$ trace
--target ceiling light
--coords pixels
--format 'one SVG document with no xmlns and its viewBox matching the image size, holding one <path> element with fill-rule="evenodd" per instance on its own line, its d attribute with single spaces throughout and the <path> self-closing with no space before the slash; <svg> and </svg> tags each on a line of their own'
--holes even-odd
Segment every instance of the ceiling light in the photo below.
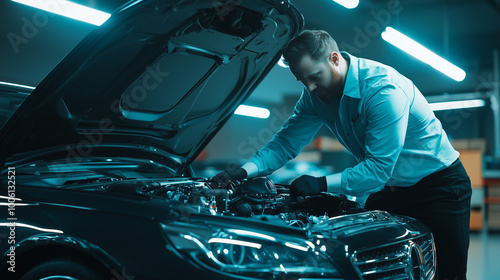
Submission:
<svg viewBox="0 0 500 280">
<path fill-rule="evenodd" d="M 386 27 L 385 31 L 381 35 L 384 40 L 390 43 L 418 59 L 428 64 L 434 68 L 455 80 L 459 82 L 464 80 L 466 75 L 465 71 L 454 65 L 448 61 L 437 55 L 428 49 L 417 42 L 391 27 Z"/>
<path fill-rule="evenodd" d="M 446 110 L 455 109 L 462 109 L 469 108 L 482 107 L 486 105 L 485 101 L 481 99 L 475 99 L 473 100 L 468 100 L 454 101 L 442 102 L 430 103 L 431 109 L 434 111 Z"/>
<path fill-rule="evenodd" d="M 13 83 L 5 82 L 0 81 L 0 85 L 3 85 L 16 87 L 25 88 L 25 89 L 34 90 L 35 88 L 36 87 L 29 86 L 18 84 Z"/>
<path fill-rule="evenodd" d="M 282 56 L 278 62 L 278 65 L 284 68 L 288 68 L 290 67 L 286 64 L 284 59 L 283 56 Z"/>
<path fill-rule="evenodd" d="M 352 9 L 357 7 L 359 3 L 359 0 L 332 0 L 335 2 L 345 7 L 345 8 Z"/>
<path fill-rule="evenodd" d="M 236 110 L 234 113 L 238 115 L 248 116 L 257 118 L 266 119 L 270 116 L 270 112 L 268 109 L 257 107 L 245 105 L 240 105 Z"/>
<path fill-rule="evenodd" d="M 71 2 L 64 0 L 53 0 L 49 1 L 31 0 L 11 0 L 13 1 L 22 4 L 67 17 L 99 26 L 105 22 L 111 15 L 107 13 Z"/>
</svg>

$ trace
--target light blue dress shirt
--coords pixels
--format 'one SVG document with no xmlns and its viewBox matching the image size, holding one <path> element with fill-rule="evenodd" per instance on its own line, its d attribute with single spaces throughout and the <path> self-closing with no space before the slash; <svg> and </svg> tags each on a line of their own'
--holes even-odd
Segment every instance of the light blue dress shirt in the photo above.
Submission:
<svg viewBox="0 0 500 280">
<path fill-rule="evenodd" d="M 293 113 L 285 122 L 282 127 L 267 144 L 253 155 L 249 161 L 257 166 L 256 175 L 268 175 L 281 167 L 288 161 L 298 155 L 302 148 L 310 142 L 323 124 L 327 126 L 340 142 L 351 152 L 358 162 L 354 167 L 345 169 L 339 176 L 327 177 L 330 191 L 331 178 L 337 178 L 341 191 L 347 195 L 362 196 L 375 192 L 386 186 L 412 186 L 424 177 L 449 166 L 457 159 L 459 154 L 451 145 L 444 130 L 425 99 L 413 82 L 390 67 L 374 61 L 355 57 L 343 51 L 342 56 L 350 61 L 342 99 L 331 104 L 326 104 L 305 89 L 295 107 Z"/>
</svg>

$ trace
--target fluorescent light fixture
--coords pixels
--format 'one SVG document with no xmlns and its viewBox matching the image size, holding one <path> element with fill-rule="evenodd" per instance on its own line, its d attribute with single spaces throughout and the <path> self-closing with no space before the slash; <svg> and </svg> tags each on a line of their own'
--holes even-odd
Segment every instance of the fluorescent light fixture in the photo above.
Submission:
<svg viewBox="0 0 500 280">
<path fill-rule="evenodd" d="M 468 100 L 454 101 L 442 102 L 430 103 L 430 105 L 433 111 L 447 110 L 454 109 L 462 109 L 469 108 L 482 107 L 486 105 L 486 101 L 479 99 L 475 99 L 473 100 Z"/>
<path fill-rule="evenodd" d="M 14 200 L 18 201 L 22 201 L 22 199 L 14 197 L 12 197 L 4 196 L 0 195 L 0 199 L 4 199 L 6 200 L 10 199 L 11 201 Z M 2 205 L 4 205 L 3 203 Z"/>
<path fill-rule="evenodd" d="M 9 86 L 19 87 L 27 89 L 34 90 L 35 88 L 36 87 L 29 86 L 18 84 L 13 83 L 5 82 L 0 81 L 0 85 L 4 85 Z"/>
<path fill-rule="evenodd" d="M 281 59 L 278 61 L 278 65 L 284 68 L 289 68 L 289 66 L 284 63 L 283 59 Z"/>
<path fill-rule="evenodd" d="M 455 80 L 459 82 L 464 80 L 466 76 L 465 71 L 439 56 L 417 42 L 391 27 L 386 27 L 385 31 L 383 31 L 381 35 L 384 40 L 392 44 L 398 48 L 404 51 L 418 59 L 428 64 L 434 68 Z"/>
<path fill-rule="evenodd" d="M 58 233 L 63 234 L 64 232 L 60 230 L 43 228 L 27 224 L 23 223 L 13 222 L 15 223 L 15 227 L 20 227 L 29 228 L 44 232 Z M 11 223 L 0 223 L 0 227 L 4 227 L 2 226 L 8 227 L 12 226 Z"/>
<path fill-rule="evenodd" d="M 335 2 L 343 6 L 348 9 L 352 9 L 357 7 L 359 3 L 359 0 L 332 0 Z"/>
<path fill-rule="evenodd" d="M 31 0 L 11 0 L 13 1 L 22 4 L 67 17 L 99 26 L 103 24 L 112 14 L 107 13 L 65 0 L 53 0 L 49 1 Z"/>
<path fill-rule="evenodd" d="M 236 110 L 234 113 L 238 115 L 248 116 L 257 118 L 266 119 L 270 116 L 270 112 L 268 109 L 257 107 L 245 105 L 240 105 Z"/>
<path fill-rule="evenodd" d="M 20 203 L 12 203 L 0 202 L 0 206 L 5 206 L 12 205 L 16 207 L 19 206 L 27 206 L 32 205 L 34 204 Z"/>
</svg>

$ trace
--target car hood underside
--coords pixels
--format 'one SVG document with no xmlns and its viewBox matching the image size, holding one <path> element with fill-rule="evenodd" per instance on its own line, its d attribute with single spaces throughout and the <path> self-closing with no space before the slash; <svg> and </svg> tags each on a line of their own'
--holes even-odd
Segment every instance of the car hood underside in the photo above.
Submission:
<svg viewBox="0 0 500 280">
<path fill-rule="evenodd" d="M 50 151 L 71 151 L 87 156 L 92 147 L 111 145 L 127 145 L 150 151 L 157 149 L 174 156 L 182 163 L 190 163 L 276 63 L 287 43 L 302 29 L 303 21 L 299 12 L 286 1 L 257 0 L 253 1 L 237 1 L 226 4 L 216 1 L 152 1 L 133 1 L 114 12 L 110 19 L 84 39 L 36 88 L 3 128 L 0 136 L 3 158 L 7 158 L 7 162 L 16 163 L 33 154 Z"/>
</svg>

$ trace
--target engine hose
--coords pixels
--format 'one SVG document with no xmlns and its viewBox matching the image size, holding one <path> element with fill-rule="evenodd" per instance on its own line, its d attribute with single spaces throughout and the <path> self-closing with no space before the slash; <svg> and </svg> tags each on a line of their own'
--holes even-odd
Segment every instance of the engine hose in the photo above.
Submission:
<svg viewBox="0 0 500 280">
<path fill-rule="evenodd" d="M 208 196 L 212 196 L 225 197 L 230 191 L 226 189 L 205 189 L 200 191 L 200 194 Z"/>
<path fill-rule="evenodd" d="M 265 199 L 253 198 L 254 197 L 244 196 L 238 196 L 242 199 L 247 200 L 254 203 L 265 203 L 266 201 Z"/>
</svg>

